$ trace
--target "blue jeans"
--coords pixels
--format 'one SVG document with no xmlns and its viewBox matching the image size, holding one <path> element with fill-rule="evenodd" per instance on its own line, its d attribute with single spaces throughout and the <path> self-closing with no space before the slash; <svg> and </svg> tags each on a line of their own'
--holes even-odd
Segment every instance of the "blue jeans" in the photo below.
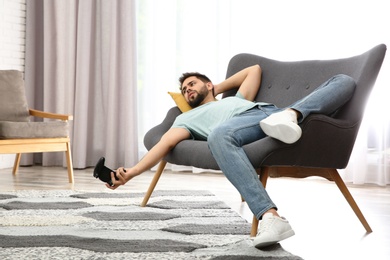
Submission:
<svg viewBox="0 0 390 260">
<path fill-rule="evenodd" d="M 212 131 L 207 140 L 210 149 L 214 157 L 220 168 L 231 183 L 235 186 L 247 203 L 251 210 L 258 219 L 261 219 L 263 214 L 272 208 L 278 209 L 272 201 L 259 179 L 255 169 L 250 162 L 242 146 L 253 142 L 265 137 L 266 135 L 260 127 L 259 122 L 274 113 L 286 109 L 278 108 L 273 105 L 266 105 L 253 108 L 224 122 Z M 351 77 L 344 75 L 337 75 L 328 80 L 306 97 L 296 102 L 287 108 L 292 108 L 300 112 L 302 116 L 298 119 L 300 124 L 310 113 L 317 113 L 330 115 L 336 111 L 350 99 L 355 89 L 355 82 Z"/>
</svg>

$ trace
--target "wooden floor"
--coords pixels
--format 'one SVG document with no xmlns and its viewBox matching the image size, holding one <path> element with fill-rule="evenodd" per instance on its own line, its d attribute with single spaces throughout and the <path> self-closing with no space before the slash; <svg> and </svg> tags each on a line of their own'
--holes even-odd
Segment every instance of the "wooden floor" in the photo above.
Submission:
<svg viewBox="0 0 390 260">
<path fill-rule="evenodd" d="M 269 179 L 267 189 L 271 197 L 279 208 L 279 213 L 287 218 L 294 228 L 296 235 L 293 237 L 281 242 L 282 247 L 292 253 L 308 259 L 390 259 L 390 186 L 382 187 L 371 185 L 358 186 L 348 185 L 349 189 L 372 228 L 373 233 L 367 234 L 355 215 L 334 183 L 318 179 L 308 179 L 300 180 L 285 178 Z M 101 182 L 92 177 L 92 169 L 80 170 L 75 170 L 75 184 L 68 184 L 66 168 L 57 167 L 21 167 L 17 176 L 13 176 L 10 169 L 0 169 L 0 191 L 26 190 L 30 189 L 53 190 L 73 189 L 83 191 L 109 191 Z M 212 192 L 251 223 L 252 216 L 245 203 L 241 203 L 239 194 L 223 175 L 216 173 L 206 173 L 194 174 L 186 172 L 172 172 L 168 171 L 163 173 L 156 189 L 164 190 L 171 189 L 183 189 L 208 190 Z M 153 176 L 153 172 L 147 172 L 134 179 L 125 186 L 120 187 L 120 191 L 137 192 L 146 190 Z"/>
</svg>

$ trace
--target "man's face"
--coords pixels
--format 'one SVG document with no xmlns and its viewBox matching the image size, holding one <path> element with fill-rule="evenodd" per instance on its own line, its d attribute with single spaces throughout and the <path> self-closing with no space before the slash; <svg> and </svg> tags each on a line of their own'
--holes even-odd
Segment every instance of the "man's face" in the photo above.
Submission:
<svg viewBox="0 0 390 260">
<path fill-rule="evenodd" d="M 189 105 L 193 108 L 198 106 L 203 102 L 207 95 L 208 95 L 209 91 L 205 83 L 201 81 L 201 80 L 194 76 L 190 76 L 192 77 L 189 77 L 185 80 L 184 81 L 182 85 L 182 93 L 186 100 Z"/>
</svg>

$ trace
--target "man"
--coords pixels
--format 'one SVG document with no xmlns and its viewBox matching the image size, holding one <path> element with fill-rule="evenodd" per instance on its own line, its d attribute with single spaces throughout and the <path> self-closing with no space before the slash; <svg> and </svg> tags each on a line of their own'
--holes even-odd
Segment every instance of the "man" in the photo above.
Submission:
<svg viewBox="0 0 390 260">
<path fill-rule="evenodd" d="M 228 179 L 239 191 L 256 217 L 261 220 L 259 232 L 254 241 L 254 246 L 261 248 L 278 242 L 294 235 L 294 231 L 287 220 L 279 216 L 276 205 L 271 200 L 258 178 L 255 170 L 245 153 L 242 146 L 260 139 L 268 135 L 286 143 L 294 143 L 300 138 L 302 133 L 298 123 L 302 122 L 310 113 L 320 113 L 330 115 L 348 101 L 352 95 L 355 87 L 353 79 L 345 75 L 338 75 L 333 77 L 319 87 L 308 96 L 285 109 L 281 109 L 269 103 L 257 103 L 253 102 L 259 90 L 262 72 L 260 66 L 256 65 L 244 69 L 218 84 L 214 85 L 206 76 L 198 73 L 184 73 L 180 79 L 182 94 L 193 109 L 178 116 L 170 129 L 166 132 L 158 143 L 133 167 L 124 169 L 120 167 L 117 171 L 117 181 L 112 173 L 113 186 L 107 188 L 114 189 L 154 166 L 177 144 L 181 141 L 189 138 L 207 140 L 210 149 L 220 168 Z M 240 87 L 235 97 L 228 97 L 218 101 L 214 98 L 219 94 L 236 87 Z"/>
</svg>

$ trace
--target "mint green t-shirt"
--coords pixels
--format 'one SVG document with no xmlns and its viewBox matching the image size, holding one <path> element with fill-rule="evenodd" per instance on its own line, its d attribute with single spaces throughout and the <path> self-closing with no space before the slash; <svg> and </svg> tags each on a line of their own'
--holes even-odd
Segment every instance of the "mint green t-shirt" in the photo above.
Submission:
<svg viewBox="0 0 390 260">
<path fill-rule="evenodd" d="M 246 100 L 238 91 L 236 96 L 228 97 L 222 99 L 218 101 L 209 102 L 184 113 L 178 116 L 174 122 L 171 128 L 184 128 L 189 131 L 193 139 L 206 140 L 209 135 L 213 130 L 216 127 L 227 120 L 252 108 L 260 105 L 264 105 L 267 103 L 256 103 Z"/>
</svg>

